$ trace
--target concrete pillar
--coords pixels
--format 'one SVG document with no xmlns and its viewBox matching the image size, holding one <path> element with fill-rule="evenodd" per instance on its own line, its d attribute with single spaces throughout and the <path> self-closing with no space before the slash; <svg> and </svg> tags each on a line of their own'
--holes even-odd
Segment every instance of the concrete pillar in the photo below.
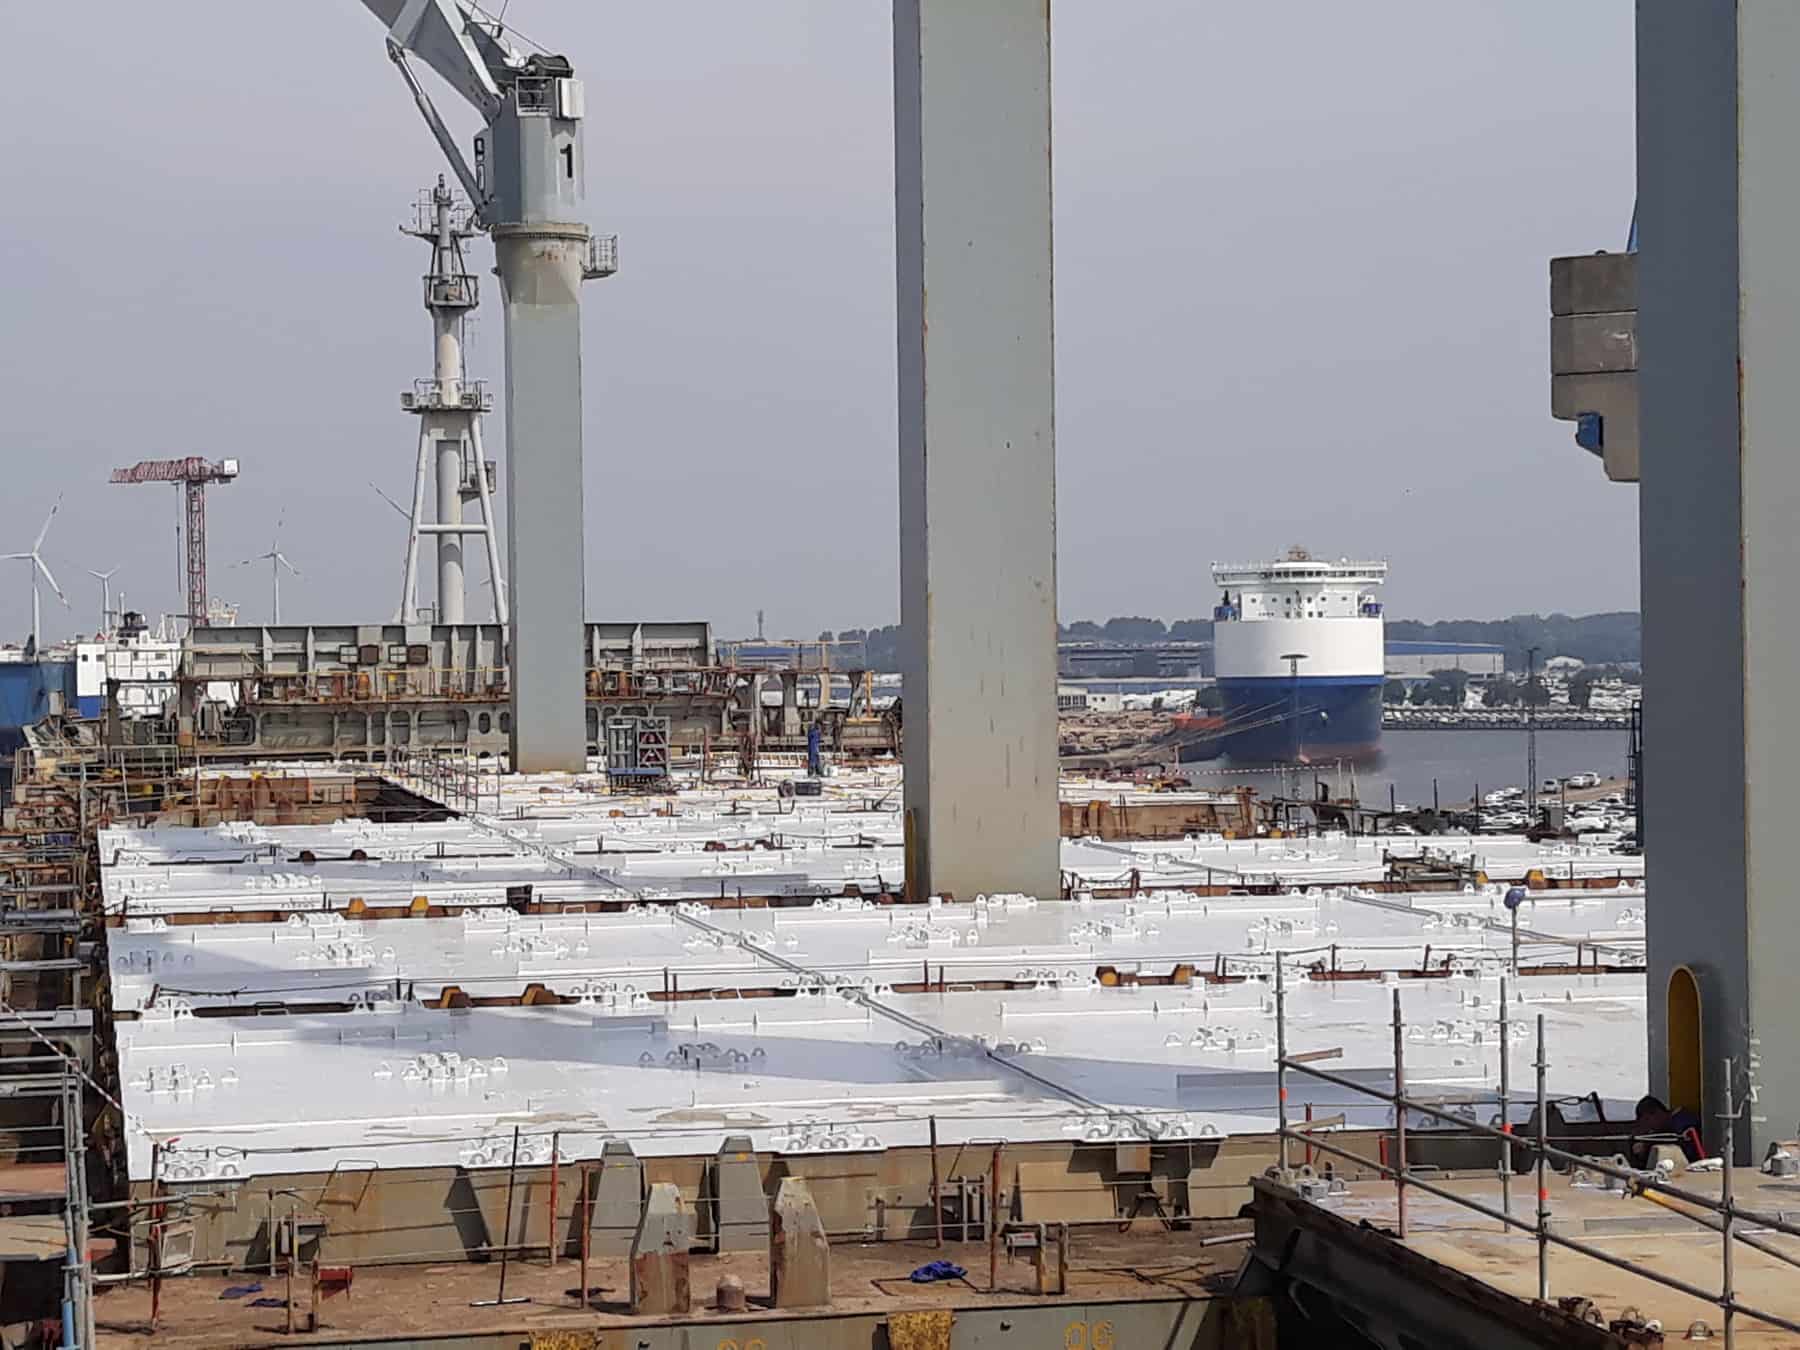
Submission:
<svg viewBox="0 0 1800 1350">
<path fill-rule="evenodd" d="M 642 1166 L 627 1140 L 607 1140 L 603 1147 L 600 1170 L 595 1185 L 589 1252 L 595 1256 L 614 1257 L 627 1255 L 632 1251 L 643 1203 Z"/>
<path fill-rule="evenodd" d="M 781 737 L 798 737 L 801 733 L 801 723 L 798 704 L 799 675 L 795 672 L 785 671 L 780 674 L 781 694 Z"/>
<path fill-rule="evenodd" d="M 790 1176 L 781 1182 L 773 1209 L 769 1237 L 771 1296 L 775 1308 L 815 1307 L 831 1303 L 830 1252 L 827 1234 L 805 1179 Z"/>
<path fill-rule="evenodd" d="M 1056 892 L 1059 879 L 1057 827 L 1056 622 L 1049 4 L 1044 0 L 894 0 L 900 492 L 905 786 L 909 893 Z"/>
<path fill-rule="evenodd" d="M 751 1138 L 747 1136 L 727 1136 L 713 1161 L 713 1191 L 716 1204 L 715 1221 L 716 1250 L 720 1252 L 761 1250 L 769 1238 L 769 1208 Z"/>
<path fill-rule="evenodd" d="M 1738 1131 L 1742 1157 L 1760 1156 L 1769 1138 L 1790 1137 L 1800 1116 L 1800 1060 L 1782 1042 L 1800 1016 L 1800 916 L 1791 900 L 1791 842 L 1800 826 L 1800 799 L 1787 779 L 1800 749 L 1800 716 L 1790 695 L 1800 656 L 1800 537 L 1792 525 L 1792 504 L 1799 499 L 1800 355 L 1800 108 L 1800 7 L 1788 0 L 1640 0 L 1637 12 L 1638 71 L 1640 500 L 1645 684 L 1645 833 L 1654 900 L 1648 923 L 1651 1083 L 1658 1095 L 1702 1111 L 1710 1138 L 1717 1138 L 1724 1057 L 1737 1061 L 1736 1099 L 1755 1081 L 1763 1122 Z M 1680 992 L 1690 972 L 1699 989 L 1697 1018 L 1684 1010 Z M 1764 1042 L 1760 1067 L 1749 1066 L 1757 1036 Z"/>
<path fill-rule="evenodd" d="M 582 648 L 585 609 L 582 426 L 579 289 L 582 279 L 582 235 L 558 226 L 505 225 L 492 229 L 502 286 L 506 324 L 506 489 L 510 662 L 514 714 L 509 744 L 515 772 L 585 769 L 585 689 Z"/>
<path fill-rule="evenodd" d="M 690 1305 L 689 1254 L 693 1236 L 692 1218 L 680 1196 L 678 1188 L 673 1183 L 654 1183 L 649 1189 L 630 1255 L 630 1301 L 632 1314 L 686 1314 Z"/>
</svg>

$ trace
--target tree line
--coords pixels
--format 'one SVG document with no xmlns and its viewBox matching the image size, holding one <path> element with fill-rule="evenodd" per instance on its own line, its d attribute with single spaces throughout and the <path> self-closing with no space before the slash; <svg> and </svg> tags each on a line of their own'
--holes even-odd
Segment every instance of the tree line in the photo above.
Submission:
<svg viewBox="0 0 1800 1350">
<path fill-rule="evenodd" d="M 1460 619 L 1431 622 L 1390 618 L 1385 631 L 1390 640 L 1501 645 L 1508 669 L 1525 672 L 1528 648 L 1536 647 L 1539 664 L 1555 656 L 1570 656 L 1594 666 L 1633 666 L 1641 660 L 1641 620 L 1637 612 L 1622 611 L 1585 615 L 1521 615 L 1499 620 Z M 1059 637 L 1066 641 L 1114 641 L 1118 642 L 1211 641 L 1213 620 L 1190 617 L 1169 622 L 1144 616 L 1115 616 L 1104 621 L 1078 620 L 1059 626 Z M 860 641 L 866 644 L 871 669 L 882 672 L 899 671 L 899 625 L 821 632 L 821 641 Z"/>
<path fill-rule="evenodd" d="M 1464 706 L 1471 677 L 1463 670 L 1447 669 L 1432 671 L 1429 679 L 1409 683 L 1390 679 L 1383 690 L 1385 704 L 1456 708 Z M 1542 673 L 1533 678 L 1508 676 L 1488 681 L 1480 687 L 1481 705 L 1486 708 L 1539 707 L 1548 706 L 1552 698 Z M 1566 684 L 1569 706 L 1581 709 L 1589 708 L 1594 687 L 1601 679 L 1616 678 L 1632 685 L 1641 682 L 1635 666 L 1588 666 L 1570 676 Z"/>
</svg>

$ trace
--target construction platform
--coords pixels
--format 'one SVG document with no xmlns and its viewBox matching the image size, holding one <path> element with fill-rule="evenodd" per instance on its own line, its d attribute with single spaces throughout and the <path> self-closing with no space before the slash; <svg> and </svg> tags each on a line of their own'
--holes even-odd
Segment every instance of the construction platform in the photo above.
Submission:
<svg viewBox="0 0 1800 1350">
<path fill-rule="evenodd" d="M 1398 1238 L 1398 1199 L 1394 1182 L 1366 1175 L 1311 1200 L 1271 1181 L 1255 1181 L 1253 1273 L 1246 1288 L 1291 1291 L 1280 1302 L 1308 1311 L 1320 1344 L 1333 1343 L 1334 1326 L 1356 1326 L 1376 1340 L 1403 1327 L 1410 1342 L 1453 1350 L 1494 1350 L 1550 1344 L 1637 1345 L 1709 1340 L 1722 1336 L 1722 1311 L 1711 1303 L 1580 1252 L 1548 1244 L 1548 1302 L 1539 1302 L 1537 1240 L 1532 1231 L 1511 1228 L 1416 1187 L 1408 1187 L 1406 1237 Z M 1546 1184 L 1550 1231 L 1594 1245 L 1616 1260 L 1712 1290 L 1721 1288 L 1721 1237 L 1658 1203 L 1605 1187 L 1602 1180 L 1575 1169 L 1549 1173 Z M 1740 1305 L 1791 1312 L 1800 1239 L 1744 1222 L 1743 1229 L 1788 1255 L 1788 1261 L 1739 1243 L 1734 1254 L 1733 1293 Z M 1800 1181 L 1739 1169 L 1735 1190 L 1737 1204 L 1795 1218 Z M 1499 1209 L 1503 1202 L 1496 1177 L 1431 1171 L 1429 1184 Z M 1739 1313 L 1734 1330 L 1738 1345 L 1800 1347 L 1800 1335 Z M 1529 1222 L 1536 1211 L 1536 1180 L 1528 1174 L 1514 1179 L 1512 1211 Z M 1679 1184 L 1716 1199 L 1720 1192 L 1719 1173 L 1680 1172 Z M 1336 1163 L 1340 1177 L 1355 1177 L 1356 1169 Z"/>
<path fill-rule="evenodd" d="M 1513 965 L 1505 878 L 1529 879 L 1511 1012 L 1544 1011 L 1560 1046 L 1553 1088 L 1571 1112 L 1617 1117 L 1643 1089 L 1641 1057 L 1618 1049 L 1643 1035 L 1641 860 L 1499 838 L 1382 841 L 1353 838 L 1066 841 L 1064 895 L 903 899 L 894 775 L 863 769 L 828 780 L 818 800 L 785 796 L 782 782 L 695 784 L 656 800 L 613 797 L 587 776 L 462 777 L 456 817 L 407 823 L 106 825 L 96 839 L 123 1122 L 117 1143 L 137 1199 L 178 1192 L 191 1262 L 253 1269 L 279 1241 L 281 1215 L 298 1196 L 323 1259 L 357 1264 L 485 1259 L 521 1231 L 543 1252 L 576 1246 L 609 1163 L 628 1157 L 633 1189 L 672 1183 L 714 1244 L 736 1223 L 723 1196 L 736 1185 L 757 1212 L 789 1177 L 809 1182 L 826 1232 L 836 1241 L 915 1241 L 947 1207 L 1000 1205 L 1018 1222 L 1124 1222 L 1140 1211 L 1185 1223 L 1233 1214 L 1276 1151 L 1274 966 L 1285 964 L 1288 1019 L 1373 1082 L 1386 1075 L 1386 1008 L 1398 987 L 1415 1031 L 1411 1086 L 1474 1111 L 1499 1081 L 1498 981 Z M 1304 1104 L 1353 1128 L 1379 1128 L 1382 1110 L 1325 1086 Z M 1395 859 L 1486 880 L 1409 893 Z M 132 1257 L 141 1271 L 153 1260 L 141 1230 Z"/>
<path fill-rule="evenodd" d="M 682 1313 L 634 1316 L 629 1311 L 630 1273 L 622 1259 L 592 1259 L 583 1309 L 578 1260 L 549 1265 L 541 1255 L 511 1263 L 507 1277 L 508 1306 L 488 1306 L 498 1293 L 498 1263 L 358 1270 L 348 1295 L 325 1298 L 320 1331 L 288 1333 L 285 1307 L 254 1306 L 253 1299 L 286 1300 L 288 1285 L 281 1275 L 200 1276 L 164 1284 L 156 1332 L 150 1333 L 150 1291 L 141 1286 L 111 1290 L 98 1301 L 98 1326 L 108 1344 L 177 1347 L 403 1344 L 477 1350 L 514 1350 L 518 1347 L 590 1347 L 594 1350 L 879 1350 L 954 1350 L 997 1341 L 1080 1350 L 1159 1345 L 1191 1350 L 1273 1350 L 1273 1339 L 1244 1339 L 1274 1324 L 1266 1301 L 1234 1299 L 1229 1291 L 1248 1239 L 1248 1225 L 1237 1221 L 1177 1232 L 1152 1223 L 1122 1234 L 1115 1225 L 1081 1231 L 1072 1243 L 1063 1293 L 1037 1294 L 1033 1264 L 1023 1257 L 999 1255 L 996 1287 L 989 1288 L 990 1256 L 984 1242 L 904 1242 L 832 1248 L 828 1307 L 783 1310 L 769 1307 L 770 1265 L 766 1252 L 692 1256 L 689 1303 Z M 715 1307 L 715 1289 L 726 1276 L 742 1281 L 748 1307 L 734 1314 Z M 925 1285 L 909 1281 L 910 1272 L 940 1259 L 961 1265 L 965 1275 Z M 294 1288 L 302 1326 L 312 1301 L 303 1279 Z"/>
</svg>

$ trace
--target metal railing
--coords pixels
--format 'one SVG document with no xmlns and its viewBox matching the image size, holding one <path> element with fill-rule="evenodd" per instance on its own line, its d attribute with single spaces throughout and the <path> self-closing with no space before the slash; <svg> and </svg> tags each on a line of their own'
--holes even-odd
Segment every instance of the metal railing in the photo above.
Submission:
<svg viewBox="0 0 1800 1350">
<path fill-rule="evenodd" d="M 255 707 L 284 702 L 377 703 L 408 699 L 507 699 L 509 670 L 503 665 L 465 666 L 402 665 L 393 663 L 360 665 L 304 672 L 255 674 L 241 677 L 248 692 L 245 705 Z M 638 669 L 588 668 L 585 674 L 586 698 L 597 700 L 653 700 L 684 697 L 726 698 L 734 691 L 735 674 L 724 668 L 652 667 Z"/>
<path fill-rule="evenodd" d="M 445 409 L 490 412 L 494 402 L 484 380 L 461 381 L 455 398 L 446 390 L 445 382 L 430 378 L 414 379 L 412 391 L 402 391 L 401 400 L 403 411 L 420 411 Z"/>
<path fill-rule="evenodd" d="M 471 667 L 389 666 L 291 674 L 257 675 L 245 680 L 255 693 L 254 707 L 283 702 L 362 703 L 385 703 L 403 699 L 504 699 L 508 697 L 508 672 L 505 666 Z"/>
<path fill-rule="evenodd" d="M 587 246 L 587 255 L 584 261 L 584 278 L 589 279 L 602 279 L 616 274 L 619 266 L 618 249 L 618 238 L 616 234 L 601 234 L 590 237 Z"/>
<path fill-rule="evenodd" d="M 1785 1251 L 1738 1227 L 1743 1223 L 1800 1238 L 1800 1226 L 1774 1214 L 1738 1205 L 1734 1195 L 1735 1128 L 1740 1111 L 1750 1103 L 1733 1103 L 1733 1060 L 1725 1059 L 1721 1193 L 1718 1199 L 1665 1181 L 1661 1171 L 1643 1171 L 1560 1148 L 1548 1142 L 1547 1059 L 1544 1014 L 1536 1016 L 1536 1086 L 1535 1139 L 1520 1141 L 1510 1121 L 1510 1051 L 1507 982 L 1501 981 L 1499 1125 L 1485 1125 L 1453 1110 L 1408 1096 L 1405 1091 L 1404 1032 L 1400 989 L 1393 990 L 1393 1092 L 1384 1092 L 1369 1083 L 1314 1067 L 1315 1061 L 1338 1056 L 1335 1050 L 1288 1054 L 1284 962 L 1276 955 L 1275 986 L 1278 1143 L 1281 1175 L 1291 1177 L 1289 1143 L 1366 1167 L 1396 1183 L 1396 1237 L 1407 1240 L 1406 1191 L 1411 1187 L 1514 1229 L 1532 1233 L 1537 1243 L 1538 1301 L 1550 1301 L 1548 1247 L 1557 1245 L 1721 1309 L 1724 1345 L 1732 1347 L 1737 1313 L 1800 1335 L 1800 1320 L 1746 1304 L 1737 1297 L 1733 1262 L 1734 1244 L 1739 1242 L 1784 1263 L 1800 1267 L 1800 1254 Z M 1648 1199 L 1721 1236 L 1721 1286 L 1718 1293 L 1557 1232 L 1551 1226 L 1547 1170 L 1551 1160 L 1618 1182 L 1624 1195 Z M 1408 1111 L 1497 1142 L 1501 1149 L 1499 1209 L 1419 1177 L 1408 1163 L 1406 1121 Z M 1391 1106 L 1393 1115 L 1391 1161 L 1375 1161 L 1320 1139 L 1321 1128 L 1294 1128 L 1288 1120 L 1288 1076 L 1291 1071 Z M 1538 1189 L 1535 1215 L 1529 1220 L 1513 1215 L 1510 1186 L 1514 1145 L 1530 1150 Z"/>
<path fill-rule="evenodd" d="M 418 750 L 403 746 L 390 748 L 387 764 L 388 775 L 417 794 L 467 814 L 498 813 L 501 808 L 501 779 L 497 763 L 468 751 L 437 748 Z"/>
<path fill-rule="evenodd" d="M 425 303 L 429 307 L 473 308 L 479 304 L 479 281 L 475 275 L 462 273 L 443 275 L 427 275 L 423 278 Z"/>
</svg>

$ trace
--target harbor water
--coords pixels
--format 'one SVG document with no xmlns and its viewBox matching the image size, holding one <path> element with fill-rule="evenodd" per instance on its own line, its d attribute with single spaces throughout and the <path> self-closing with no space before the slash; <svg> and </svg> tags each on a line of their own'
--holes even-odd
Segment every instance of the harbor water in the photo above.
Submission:
<svg viewBox="0 0 1800 1350">
<path fill-rule="evenodd" d="M 1522 730 L 1390 730 L 1382 736 L 1379 757 L 1357 764 L 1354 770 L 1355 795 L 1368 806 L 1387 806 L 1391 790 L 1397 804 L 1418 808 L 1432 805 L 1434 780 L 1440 803 L 1446 807 L 1471 802 L 1477 784 L 1483 794 L 1508 786 L 1527 785 L 1527 733 Z M 1537 733 L 1537 768 L 1539 780 L 1587 772 L 1618 779 L 1626 777 L 1629 733 L 1623 730 L 1562 730 Z M 1295 790 L 1311 796 L 1310 781 L 1321 780 L 1347 796 L 1352 784 L 1352 767 L 1325 761 L 1298 768 L 1238 767 L 1224 760 L 1182 765 L 1183 774 L 1200 787 L 1250 786 L 1264 796 Z"/>
</svg>

